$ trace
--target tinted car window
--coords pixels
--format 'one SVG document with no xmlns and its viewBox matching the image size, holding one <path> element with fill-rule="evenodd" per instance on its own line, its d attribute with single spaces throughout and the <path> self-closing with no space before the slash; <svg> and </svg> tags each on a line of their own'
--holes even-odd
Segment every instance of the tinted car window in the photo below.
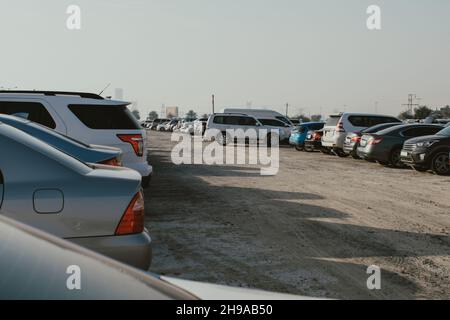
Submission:
<svg viewBox="0 0 450 320">
<path fill-rule="evenodd" d="M 450 127 L 448 127 L 442 130 L 437 133 L 438 135 L 449 136 L 450 136 Z"/>
<path fill-rule="evenodd" d="M 397 119 L 390 117 L 370 116 L 351 116 L 349 117 L 349 121 L 353 126 L 360 127 L 371 127 L 376 125 L 385 123 L 396 122 L 400 123 L 401 122 Z"/>
<path fill-rule="evenodd" d="M 89 128 L 98 130 L 103 129 L 135 130 L 140 128 L 139 124 L 128 108 L 124 105 L 116 106 L 94 105 L 69 105 L 69 108 L 81 122 Z"/>
<path fill-rule="evenodd" d="M 258 119 L 263 125 L 279 127 L 284 127 L 286 124 L 283 122 L 278 120 L 272 119 Z"/>
<path fill-rule="evenodd" d="M 402 132 L 403 136 L 408 137 L 416 137 L 428 135 L 433 135 L 440 131 L 441 128 L 427 127 L 414 127 L 416 128 L 411 128 L 406 130 Z"/>
<path fill-rule="evenodd" d="M 4 114 L 21 116 L 29 120 L 43 125 L 50 128 L 55 129 L 56 125 L 53 119 L 46 109 L 41 103 L 31 102 L 12 102 L 0 101 L 0 113 Z"/>
<path fill-rule="evenodd" d="M 309 125 L 309 129 L 314 131 L 322 129 L 324 126 L 324 124 L 315 124 L 310 126 Z"/>
<path fill-rule="evenodd" d="M 248 117 L 239 117 L 239 125 L 248 126 L 256 126 L 256 120 L 252 118 Z"/>
</svg>

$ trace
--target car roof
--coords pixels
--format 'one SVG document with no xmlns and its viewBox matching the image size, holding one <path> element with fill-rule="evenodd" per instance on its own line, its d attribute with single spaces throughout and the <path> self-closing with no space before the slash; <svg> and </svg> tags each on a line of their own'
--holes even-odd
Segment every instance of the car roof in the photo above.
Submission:
<svg viewBox="0 0 450 320">
<path fill-rule="evenodd" d="M 93 104 L 101 106 L 103 105 L 107 106 L 118 105 L 129 105 L 130 102 L 108 99 L 106 99 L 99 95 L 98 94 L 82 92 L 58 91 L 17 90 L 16 90 L 0 90 L 0 99 L 6 98 L 15 99 L 41 99 L 49 101 L 57 101 L 69 104 L 88 105 Z"/>
</svg>

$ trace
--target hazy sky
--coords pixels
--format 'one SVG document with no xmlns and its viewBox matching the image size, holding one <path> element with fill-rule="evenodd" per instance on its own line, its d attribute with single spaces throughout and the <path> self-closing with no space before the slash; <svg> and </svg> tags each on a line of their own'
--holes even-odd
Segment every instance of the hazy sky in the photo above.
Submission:
<svg viewBox="0 0 450 320">
<path fill-rule="evenodd" d="M 178 105 L 186 112 L 190 107 L 200 113 L 210 112 L 211 93 L 216 93 L 217 106 L 244 106 L 249 101 L 254 106 L 272 106 L 281 111 L 286 101 L 291 104 L 291 116 L 302 108 L 306 114 L 341 110 L 354 111 L 374 111 L 375 100 L 379 102 L 378 112 L 398 114 L 409 93 L 416 93 L 425 105 L 450 105 L 450 0 L 391 0 L 387 1 L 345 0 L 91 0 L 0 0 L 0 27 L 2 31 L 0 58 L 0 86 L 27 89 L 82 90 L 99 92 L 108 82 L 113 84 L 106 94 L 113 95 L 116 87 L 124 88 L 126 100 L 138 100 L 141 112 L 159 111 L 161 104 Z M 82 12 L 82 30 L 70 32 L 66 27 L 66 10 L 69 4 L 80 5 Z M 366 27 L 366 9 L 373 3 L 382 8 L 382 31 L 369 31 Z"/>
</svg>

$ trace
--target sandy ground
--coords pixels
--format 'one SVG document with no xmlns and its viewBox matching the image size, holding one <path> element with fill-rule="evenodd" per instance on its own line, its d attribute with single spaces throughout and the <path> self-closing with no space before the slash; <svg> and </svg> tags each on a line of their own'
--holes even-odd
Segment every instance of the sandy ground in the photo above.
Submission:
<svg viewBox="0 0 450 320">
<path fill-rule="evenodd" d="M 201 281 L 319 297 L 346 299 L 385 299 L 450 298 L 450 177 L 441 177 L 407 170 L 386 168 L 377 164 L 311 153 L 298 152 L 286 146 L 280 149 L 280 170 L 278 175 L 271 177 L 261 177 L 259 168 L 254 166 L 173 165 L 170 155 L 174 143 L 170 141 L 170 134 L 150 131 L 148 145 L 150 153 L 149 160 L 155 168 L 154 180 L 145 195 L 147 224 L 154 241 L 154 260 L 151 271 L 162 274 Z M 366 285 L 368 276 L 366 272 L 369 264 L 381 267 L 381 290 L 369 291 Z"/>
</svg>

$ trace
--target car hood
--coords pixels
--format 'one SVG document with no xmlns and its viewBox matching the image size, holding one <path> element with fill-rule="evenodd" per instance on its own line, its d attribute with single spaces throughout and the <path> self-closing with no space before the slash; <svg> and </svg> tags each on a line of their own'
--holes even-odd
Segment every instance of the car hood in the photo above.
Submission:
<svg viewBox="0 0 450 320">
<path fill-rule="evenodd" d="M 237 288 L 207 283 L 184 280 L 169 277 L 161 276 L 160 279 L 181 289 L 197 297 L 202 300 L 319 300 L 319 298 L 277 293 L 245 288 Z"/>
<path fill-rule="evenodd" d="M 408 143 L 413 143 L 411 144 L 418 143 L 433 140 L 439 140 L 450 139 L 450 137 L 438 135 L 429 135 L 427 136 L 423 136 L 410 139 L 405 142 Z"/>
</svg>

